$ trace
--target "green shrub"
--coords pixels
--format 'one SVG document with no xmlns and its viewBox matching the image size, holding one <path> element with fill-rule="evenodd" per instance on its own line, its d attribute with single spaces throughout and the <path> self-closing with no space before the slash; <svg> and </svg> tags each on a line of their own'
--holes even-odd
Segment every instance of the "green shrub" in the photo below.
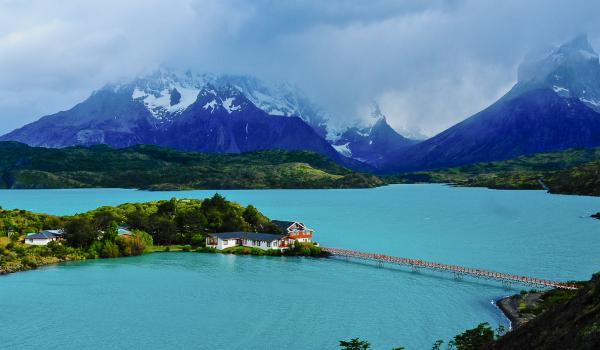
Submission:
<svg viewBox="0 0 600 350">
<path fill-rule="evenodd" d="M 196 252 L 203 253 L 216 253 L 220 252 L 215 248 L 209 247 L 198 247 L 196 250 Z"/>
<path fill-rule="evenodd" d="M 317 246 L 313 243 L 308 242 L 306 243 L 294 242 L 293 246 L 289 249 L 284 252 L 284 255 L 299 256 L 320 256 L 324 254 L 320 247 Z"/>
<path fill-rule="evenodd" d="M 21 260 L 21 261 L 23 265 L 28 267 L 29 268 L 36 268 L 38 267 L 38 263 L 36 259 L 34 257 L 30 256 L 24 256 Z"/>
<path fill-rule="evenodd" d="M 123 256 L 131 256 L 132 254 L 132 241 L 130 237 L 123 237 L 121 236 L 116 238 L 116 243 L 119 249 L 120 255 Z"/>
<path fill-rule="evenodd" d="M 192 250 L 192 246 L 190 245 L 186 245 L 182 246 L 182 251 L 186 252 L 190 252 Z"/>
<path fill-rule="evenodd" d="M 279 250 L 275 249 L 268 249 L 265 251 L 265 255 L 272 256 L 281 256 L 282 254 L 283 253 Z"/>
<path fill-rule="evenodd" d="M 119 248 L 117 244 L 113 242 L 109 241 L 105 241 L 101 250 L 100 251 L 100 256 L 104 258 L 112 258 L 119 257 L 120 255 Z"/>
<path fill-rule="evenodd" d="M 195 247 L 201 247 L 205 246 L 205 237 L 201 234 L 194 234 L 191 238 L 191 245 Z"/>
</svg>

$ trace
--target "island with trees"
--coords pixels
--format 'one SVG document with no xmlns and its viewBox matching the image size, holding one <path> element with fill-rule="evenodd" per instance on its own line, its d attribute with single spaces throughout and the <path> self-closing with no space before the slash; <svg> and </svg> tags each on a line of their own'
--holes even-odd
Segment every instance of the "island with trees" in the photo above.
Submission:
<svg viewBox="0 0 600 350">
<path fill-rule="evenodd" d="M 0 210 L 0 274 L 32 269 L 40 266 L 66 261 L 140 255 L 146 253 L 164 251 L 218 252 L 205 246 L 205 237 L 211 233 L 241 231 L 248 232 L 281 233 L 279 228 L 253 206 L 249 205 L 245 207 L 227 200 L 217 193 L 213 197 L 201 200 L 195 199 L 178 199 L 164 200 L 142 203 L 128 203 L 117 206 L 105 206 L 80 214 L 69 216 L 58 216 L 34 213 L 23 210 Z M 326 256 L 319 247 L 311 243 L 299 243 L 285 251 L 244 247 L 222 251 L 222 253 L 260 255 L 283 255 Z M 46 245 L 28 245 L 23 243 L 27 233 L 58 228 L 64 232 L 61 240 L 50 242 Z M 119 235 L 119 226 L 127 226 L 128 235 Z"/>
</svg>

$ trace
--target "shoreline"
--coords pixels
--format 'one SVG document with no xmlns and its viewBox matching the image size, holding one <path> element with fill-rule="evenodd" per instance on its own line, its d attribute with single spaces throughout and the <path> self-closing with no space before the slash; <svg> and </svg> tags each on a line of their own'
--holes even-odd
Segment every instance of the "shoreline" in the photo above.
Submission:
<svg viewBox="0 0 600 350">
<path fill-rule="evenodd" d="M 499 298 L 493 302 L 496 306 L 510 322 L 510 329 L 516 329 L 536 318 L 539 313 L 534 311 L 535 309 L 540 307 L 540 303 L 544 303 L 541 298 L 544 293 L 543 291 L 532 291 L 528 292 L 515 294 Z M 555 290 L 554 288 L 547 291 Z"/>
<path fill-rule="evenodd" d="M 276 257 L 287 257 L 291 258 L 310 257 L 320 259 L 329 257 L 329 255 L 322 254 L 312 255 L 286 255 L 282 254 L 278 255 L 258 254 L 247 253 L 245 254 L 240 253 L 202 250 L 187 250 L 178 244 L 173 246 L 154 246 L 153 249 L 139 256 L 161 253 L 187 253 L 210 254 L 235 255 L 245 256 Z M 79 261 L 88 261 L 103 260 L 134 257 L 132 256 L 118 256 L 120 257 L 102 258 L 89 258 L 83 257 L 80 259 L 63 259 L 56 257 L 47 257 L 47 260 L 36 266 L 32 266 L 22 265 L 15 269 L 7 268 L 0 268 L 0 277 L 20 272 L 33 271 L 43 267 L 62 264 L 63 263 Z M 169 247 L 169 249 L 165 251 L 165 247 Z"/>
<path fill-rule="evenodd" d="M 517 318 L 511 313 L 517 311 L 512 308 L 507 307 L 505 304 L 507 300 L 510 300 L 511 296 L 505 296 L 492 300 L 492 304 L 501 312 L 505 319 L 507 319 L 509 324 L 508 331 L 510 331 L 514 329 L 517 322 Z"/>
</svg>

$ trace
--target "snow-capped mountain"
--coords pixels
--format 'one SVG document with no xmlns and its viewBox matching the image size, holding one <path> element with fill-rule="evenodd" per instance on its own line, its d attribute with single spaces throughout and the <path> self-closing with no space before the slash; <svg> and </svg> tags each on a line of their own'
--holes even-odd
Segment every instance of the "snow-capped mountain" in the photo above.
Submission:
<svg viewBox="0 0 600 350">
<path fill-rule="evenodd" d="M 518 82 L 506 96 L 509 98 L 529 90 L 542 88 L 551 89 L 561 97 L 578 99 L 587 106 L 600 113 L 600 70 L 599 57 L 589 42 L 586 35 L 581 35 L 556 48 L 543 57 L 527 61 L 520 65 L 518 73 Z"/>
<path fill-rule="evenodd" d="M 367 122 L 333 127 L 328 114 L 311 101 L 298 87 L 288 83 L 269 83 L 254 77 L 238 75 L 197 74 L 190 71 L 182 72 L 162 68 L 133 80 L 109 84 L 94 93 L 86 100 L 70 110 L 46 117 L 3 136 L 0 140 L 16 140 L 35 146 L 58 147 L 104 143 L 117 147 L 123 147 L 143 143 L 167 145 L 184 149 L 212 152 L 239 152 L 257 149 L 283 147 L 287 149 L 311 149 L 334 158 L 344 159 L 345 164 L 356 158 L 368 162 L 381 159 L 385 146 L 393 148 L 407 141 L 391 129 L 382 115 L 374 115 Z M 178 134 L 169 134 L 188 118 L 195 118 L 212 125 L 204 116 L 235 116 L 239 122 L 251 114 L 259 114 L 265 118 L 272 118 L 264 126 L 273 130 L 283 125 L 299 124 L 294 119 L 298 119 L 312 128 L 314 136 L 308 134 L 306 140 L 297 142 L 301 147 L 286 143 L 280 144 L 269 138 L 274 143 L 257 146 L 262 140 L 226 144 L 213 144 L 203 141 L 211 138 L 215 130 L 206 130 L 197 123 L 193 126 L 200 129 L 183 130 Z M 219 134 L 232 136 L 221 122 Z M 294 139 L 294 135 L 281 135 L 277 138 Z M 190 148 L 183 144 L 182 139 L 195 146 Z M 340 157 L 328 143 L 345 157 Z M 245 129 L 253 127 L 250 122 Z M 350 152 L 345 152 L 344 143 Z M 294 133 L 290 128 L 286 131 Z M 251 133 L 243 137 L 249 138 Z"/>
<path fill-rule="evenodd" d="M 509 159 L 522 155 L 580 147 L 584 148 L 600 146 L 600 63 L 598 57 L 585 36 L 580 36 L 551 51 L 545 57 L 523 63 L 519 69 L 519 80 L 508 93 L 489 107 L 439 134 L 427 140 L 391 155 L 383 166 L 388 171 L 431 169 L 487 161 Z"/>
<path fill-rule="evenodd" d="M 284 117 L 271 115 L 259 108 L 237 87 L 212 78 L 203 81 L 190 75 L 185 79 L 177 79 L 161 71 L 159 78 L 152 79 L 144 78 L 129 83 L 109 85 L 95 92 L 87 99 L 68 110 L 44 117 L 19 129 L 0 137 L 0 141 L 19 141 L 33 146 L 60 147 L 79 145 L 107 144 L 114 147 L 125 147 L 137 144 L 152 144 L 185 150 L 221 153 L 235 153 L 267 149 L 306 150 L 317 152 L 348 166 L 358 165 L 340 156 L 325 139 L 303 120 L 296 116 Z M 214 86 L 212 82 L 220 83 Z"/>
<path fill-rule="evenodd" d="M 385 117 L 376 103 L 372 103 L 371 111 L 368 117 L 347 128 L 333 143 L 334 148 L 343 155 L 375 166 L 387 160 L 388 155 L 393 153 L 418 142 L 404 137 L 395 131 L 387 122 Z"/>
<path fill-rule="evenodd" d="M 195 101 L 199 92 L 208 85 L 217 88 L 231 87 L 241 93 L 256 106 L 270 115 L 277 116 L 292 116 L 299 117 L 312 127 L 319 135 L 326 137 L 328 132 L 327 127 L 328 116 L 303 93 L 297 86 L 287 83 L 273 83 L 264 81 L 254 77 L 242 75 L 222 75 L 194 73 L 190 71 L 182 72 L 161 68 L 145 76 L 138 78 L 133 81 L 107 86 L 115 90 L 127 89 L 132 91 L 132 99 L 142 102 L 159 123 L 171 122 Z"/>
</svg>

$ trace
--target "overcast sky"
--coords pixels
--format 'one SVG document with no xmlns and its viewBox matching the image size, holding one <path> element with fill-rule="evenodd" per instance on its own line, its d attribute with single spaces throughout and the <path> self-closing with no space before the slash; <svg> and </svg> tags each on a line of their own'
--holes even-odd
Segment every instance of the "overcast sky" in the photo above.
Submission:
<svg viewBox="0 0 600 350">
<path fill-rule="evenodd" d="M 506 92 L 515 81 L 517 65 L 530 50 L 562 42 L 579 33 L 587 33 L 593 45 L 600 51 L 600 1 L 504 0 L 452 0 L 448 1 L 404 0 L 316 0 L 294 1 L 272 0 L 92 0 L 0 0 L 0 133 L 4 133 L 47 114 L 70 108 L 107 82 L 139 75 L 162 64 L 202 72 L 252 74 L 266 79 L 293 81 L 338 119 L 360 117 L 371 100 L 377 101 L 393 127 L 419 129 L 430 136 L 478 111 Z"/>
</svg>

